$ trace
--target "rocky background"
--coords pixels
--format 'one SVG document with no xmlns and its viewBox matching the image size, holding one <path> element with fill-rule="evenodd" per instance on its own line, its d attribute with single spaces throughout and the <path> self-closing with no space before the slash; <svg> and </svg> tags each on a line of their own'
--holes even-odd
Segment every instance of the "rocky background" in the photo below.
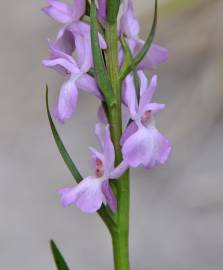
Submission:
<svg viewBox="0 0 223 270">
<path fill-rule="evenodd" d="M 223 41 L 222 18 L 223 4 L 222 0 L 170 0 L 162 0 L 160 4 L 160 14 L 156 41 L 169 49 L 170 55 L 169 62 L 158 70 L 160 80 L 156 100 L 167 104 L 167 109 L 158 116 L 158 126 L 173 143 L 173 152 L 170 162 L 164 167 L 148 172 L 137 170 L 132 174 L 131 201 L 131 224 L 130 237 L 132 270 L 221 270 L 223 266 L 223 142 L 223 83 Z M 44 88 L 47 81 L 50 88 L 50 100 L 53 105 L 62 81 L 61 77 L 55 73 L 43 69 L 40 62 L 47 54 L 46 37 L 55 35 L 57 27 L 55 23 L 39 12 L 40 8 L 44 5 L 44 1 L 31 1 L 21 0 L 12 7 L 9 2 L 2 0 L 0 14 L 0 31 L 1 35 L 0 50 L 0 125 L 0 184 L 0 261 L 1 269 L 21 269 L 26 270 L 55 269 L 48 246 L 48 240 L 54 237 L 72 269 L 78 270 L 99 269 L 112 270 L 112 253 L 110 239 L 105 228 L 96 215 L 85 215 L 73 206 L 65 210 L 60 207 L 57 189 L 73 183 L 72 177 L 61 160 L 51 135 L 45 112 L 44 95 Z M 64 126 L 58 128 L 74 159 L 85 176 L 89 174 L 89 161 L 87 146 L 97 143 L 92 133 L 96 116 L 93 112 L 98 106 L 97 101 L 85 94 L 81 94 L 77 115 Z M 134 2 L 143 25 L 142 36 L 146 36 L 146 31 L 151 26 L 153 1 L 142 0 Z"/>
</svg>

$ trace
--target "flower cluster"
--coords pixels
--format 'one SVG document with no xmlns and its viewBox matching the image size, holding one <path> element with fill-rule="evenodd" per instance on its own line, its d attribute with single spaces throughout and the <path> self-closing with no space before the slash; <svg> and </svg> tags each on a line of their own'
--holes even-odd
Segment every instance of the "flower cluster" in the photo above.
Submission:
<svg viewBox="0 0 223 270">
<path fill-rule="evenodd" d="M 95 132 L 101 148 L 100 152 L 90 147 L 94 169 L 94 175 L 86 178 L 80 182 L 77 186 L 60 190 L 62 205 L 65 207 L 73 203 L 84 212 L 89 213 L 95 212 L 100 209 L 104 200 L 114 213 L 117 207 L 116 199 L 109 182 L 112 179 L 117 179 L 129 168 L 134 168 L 141 166 L 146 169 L 150 169 L 160 164 L 164 164 L 167 160 L 171 151 L 171 146 L 169 142 L 157 129 L 155 123 L 155 115 L 161 110 L 165 108 L 165 104 L 154 103 L 151 101 L 154 93 L 157 87 L 157 77 L 155 74 L 149 82 L 144 72 L 148 70 L 152 71 L 161 64 L 167 61 L 168 53 L 166 49 L 156 44 L 152 44 L 148 52 L 137 68 L 137 73 L 139 81 L 139 89 L 136 89 L 132 73 L 127 76 L 122 83 L 122 105 L 128 109 L 128 124 L 123 133 L 120 142 L 123 157 L 123 161 L 115 169 L 115 153 L 110 134 L 109 125 L 102 107 L 100 105 L 99 116 L 100 123 L 96 124 Z M 78 99 L 78 91 L 83 90 L 93 95 L 102 102 L 104 98 L 101 89 L 99 89 L 94 73 L 93 59 L 91 41 L 91 28 L 86 15 L 86 10 L 87 0 L 74 0 L 73 4 L 69 5 L 57 0 L 47 0 L 48 6 L 42 9 L 46 14 L 63 25 L 53 42 L 49 41 L 50 58 L 42 62 L 45 67 L 52 68 L 63 75 L 65 79 L 61 87 L 60 92 L 54 112 L 55 118 L 61 123 L 72 117 L 76 110 Z M 125 37 L 134 58 L 143 46 L 145 42 L 139 38 L 140 26 L 134 15 L 133 5 L 131 0 L 123 0 L 120 9 L 120 21 L 117 32 L 121 36 Z M 97 0 L 97 13 L 98 21 L 102 28 L 106 28 L 106 0 Z M 102 51 L 107 49 L 107 45 L 102 32 L 98 33 L 99 43 Z M 124 61 L 124 52 L 120 41 L 119 52 L 119 64 L 121 68 Z M 102 136 L 101 125 L 104 131 Z"/>
</svg>

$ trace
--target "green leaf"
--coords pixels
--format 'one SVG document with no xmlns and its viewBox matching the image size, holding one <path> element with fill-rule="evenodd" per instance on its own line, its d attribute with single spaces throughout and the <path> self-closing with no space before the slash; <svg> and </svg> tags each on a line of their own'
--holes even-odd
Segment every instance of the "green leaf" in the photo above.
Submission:
<svg viewBox="0 0 223 270">
<path fill-rule="evenodd" d="M 51 250 L 54 258 L 54 260 L 58 270 L 69 270 L 69 269 L 61 253 L 53 240 L 51 240 L 50 243 Z"/>
<path fill-rule="evenodd" d="M 91 36 L 92 50 L 94 65 L 95 77 L 96 75 L 97 82 L 105 98 L 106 103 L 112 103 L 114 98 L 113 92 L 110 80 L 109 79 L 105 64 L 104 59 L 101 48 L 100 47 L 98 33 L 98 26 L 97 17 L 96 6 L 94 1 L 92 1 L 91 4 L 90 16 L 91 20 Z"/>
<path fill-rule="evenodd" d="M 53 121 L 51 115 L 49 108 L 48 97 L 48 86 L 46 86 L 46 103 L 47 113 L 51 129 L 55 141 L 59 151 L 64 161 L 74 178 L 77 182 L 78 183 L 83 179 L 77 168 L 72 160 L 63 143 L 57 131 Z"/>
<path fill-rule="evenodd" d="M 157 17 L 158 9 L 157 0 L 155 0 L 155 5 L 153 23 L 150 32 L 148 36 L 144 45 L 140 51 L 136 56 L 134 59 L 135 65 L 136 66 L 138 66 L 145 56 L 149 50 L 152 43 L 154 39 L 156 30 L 157 22 Z M 123 67 L 121 71 L 120 78 L 121 81 L 125 79 L 125 78 L 131 71 L 131 64 L 130 64 L 127 66 Z"/>
</svg>

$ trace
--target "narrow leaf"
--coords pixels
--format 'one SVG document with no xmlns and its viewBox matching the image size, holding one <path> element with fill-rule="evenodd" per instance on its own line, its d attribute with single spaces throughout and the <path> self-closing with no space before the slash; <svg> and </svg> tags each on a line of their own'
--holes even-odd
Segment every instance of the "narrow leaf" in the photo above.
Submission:
<svg viewBox="0 0 223 270">
<path fill-rule="evenodd" d="M 46 86 L 46 103 L 47 113 L 51 129 L 55 142 L 62 157 L 69 170 L 78 184 L 82 179 L 83 179 L 77 168 L 72 160 L 63 143 L 57 131 L 53 121 L 51 115 L 49 108 L 48 97 L 48 86 Z"/>
<path fill-rule="evenodd" d="M 102 52 L 100 47 L 98 33 L 98 28 L 97 17 L 96 6 L 94 1 L 92 1 L 91 4 L 91 9 L 90 13 L 91 21 L 91 36 L 92 50 L 94 65 L 95 74 L 97 81 L 98 84 L 103 94 L 104 94 L 105 100 L 107 102 L 111 101 L 112 98 L 113 100 L 113 93 L 111 83 L 109 79 L 104 60 Z"/>
<path fill-rule="evenodd" d="M 155 0 L 155 6 L 153 22 L 150 32 L 144 45 L 140 51 L 136 56 L 134 60 L 135 61 L 135 65 L 138 66 L 145 56 L 149 50 L 152 43 L 154 39 L 156 30 L 157 23 L 157 19 L 158 7 L 157 0 Z M 121 70 L 120 79 L 120 80 L 124 80 L 127 75 L 131 72 L 131 66 L 129 63 L 129 65 L 125 67 Z"/>
<path fill-rule="evenodd" d="M 69 270 L 69 269 L 61 253 L 53 240 L 51 240 L 50 243 L 51 250 L 54 258 L 54 260 L 58 270 Z"/>
</svg>

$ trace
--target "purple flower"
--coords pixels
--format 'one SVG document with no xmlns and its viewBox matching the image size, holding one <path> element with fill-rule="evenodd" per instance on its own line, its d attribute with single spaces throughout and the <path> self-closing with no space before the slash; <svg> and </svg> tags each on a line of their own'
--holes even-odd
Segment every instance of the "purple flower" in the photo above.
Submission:
<svg viewBox="0 0 223 270">
<path fill-rule="evenodd" d="M 43 62 L 44 66 L 52 68 L 68 77 L 66 81 L 63 84 L 61 88 L 57 104 L 53 115 L 62 123 L 67 119 L 68 119 L 72 116 L 76 109 L 78 98 L 78 89 L 80 89 L 90 93 L 102 99 L 101 94 L 97 86 L 95 79 L 87 73 L 93 65 L 91 45 L 90 28 L 90 24 L 81 21 L 81 17 L 85 14 L 86 4 L 86 0 L 76 0 L 73 5 L 68 5 L 57 0 L 47 0 L 49 6 L 48 6 L 42 10 L 48 15 L 64 25 L 58 34 L 54 43 L 49 43 L 50 53 L 50 60 L 44 60 Z M 99 41 L 102 49 L 106 49 L 107 45 L 102 35 L 99 33 Z M 75 59 L 71 56 L 75 51 Z"/>
<path fill-rule="evenodd" d="M 84 33 L 83 35 L 75 33 L 75 48 L 76 58 L 74 59 L 73 57 L 59 49 L 58 48 L 58 43 L 51 45 L 50 43 L 49 45 L 51 53 L 51 60 L 43 60 L 43 65 L 54 69 L 63 73 L 63 74 L 67 74 L 68 78 L 63 84 L 61 88 L 56 108 L 54 114 L 59 121 L 63 123 L 65 120 L 70 118 L 74 112 L 75 112 L 78 98 L 78 89 L 83 90 L 98 97 L 98 98 L 102 99 L 102 97 L 96 83 L 95 79 L 87 73 L 93 64 L 91 48 L 91 43 L 89 33 Z"/>
<path fill-rule="evenodd" d="M 68 24 L 74 21 L 78 21 L 85 14 L 86 4 L 86 0 L 74 0 L 74 1 L 73 5 L 69 5 L 62 2 L 58 0 L 47 0 L 48 6 L 43 8 L 42 11 L 55 20 L 63 24 Z"/>
<path fill-rule="evenodd" d="M 101 24 L 104 25 L 105 23 L 106 18 L 106 14 L 107 0 L 99 0 L 95 3 L 97 3 L 98 11 L 98 18 Z"/>
<path fill-rule="evenodd" d="M 85 13 L 86 7 L 86 0 L 75 0 L 73 5 L 69 5 L 61 2 L 57 0 L 47 0 L 49 6 L 42 9 L 42 11 L 57 21 L 65 25 L 60 30 L 58 34 L 54 45 L 59 49 L 59 47 L 65 52 L 71 55 L 73 51 L 75 45 L 71 35 L 88 33 L 90 37 L 90 25 L 80 20 Z M 102 48 L 104 49 L 106 48 L 106 44 L 101 34 L 99 34 L 99 38 Z"/>
<path fill-rule="evenodd" d="M 101 149 L 101 153 L 91 147 L 90 150 L 92 154 L 92 161 L 93 161 L 95 176 L 90 176 L 81 181 L 77 186 L 70 188 L 61 189 L 59 192 L 61 196 L 61 201 L 63 206 L 66 207 L 71 204 L 74 204 L 84 212 L 87 213 L 93 213 L 100 209 L 103 201 L 105 200 L 113 212 L 115 212 L 117 208 L 117 204 L 115 196 L 109 184 L 109 179 L 116 179 L 123 174 L 126 168 L 123 164 L 115 169 L 114 167 L 115 157 L 114 147 L 111 140 L 110 135 L 109 128 L 108 124 L 105 128 L 105 133 L 103 138 L 101 132 L 100 126 L 101 125 L 97 124 L 95 130 L 96 135 L 98 139 Z"/>
<path fill-rule="evenodd" d="M 139 38 L 140 26 L 138 21 L 135 17 L 134 14 L 133 5 L 131 0 L 125 0 L 124 3 L 124 8 L 120 23 L 120 33 L 125 35 L 127 38 L 129 46 L 134 56 L 138 53 L 145 43 L 145 41 L 144 41 Z M 158 65 L 167 61 L 168 57 L 168 50 L 155 44 L 152 44 L 148 52 L 145 57 L 139 65 L 138 68 L 141 69 L 155 69 Z M 123 57 L 123 53 L 124 52 L 120 51 L 119 58 L 122 62 Z"/>
<path fill-rule="evenodd" d="M 132 75 L 128 75 L 125 82 L 123 97 L 124 102 L 128 107 L 131 118 L 133 121 L 127 128 L 124 133 L 121 140 L 122 150 L 124 161 L 131 167 L 137 167 L 141 165 L 145 168 L 150 169 L 159 164 L 164 164 L 167 160 L 171 151 L 171 146 L 169 142 L 156 128 L 154 116 L 157 112 L 165 108 L 165 104 L 154 103 L 150 103 L 157 86 L 157 75 L 154 76 L 149 84 L 147 79 L 143 72 L 138 72 L 141 84 L 140 89 L 140 95 L 139 104 L 138 102 L 136 94 Z"/>
</svg>

